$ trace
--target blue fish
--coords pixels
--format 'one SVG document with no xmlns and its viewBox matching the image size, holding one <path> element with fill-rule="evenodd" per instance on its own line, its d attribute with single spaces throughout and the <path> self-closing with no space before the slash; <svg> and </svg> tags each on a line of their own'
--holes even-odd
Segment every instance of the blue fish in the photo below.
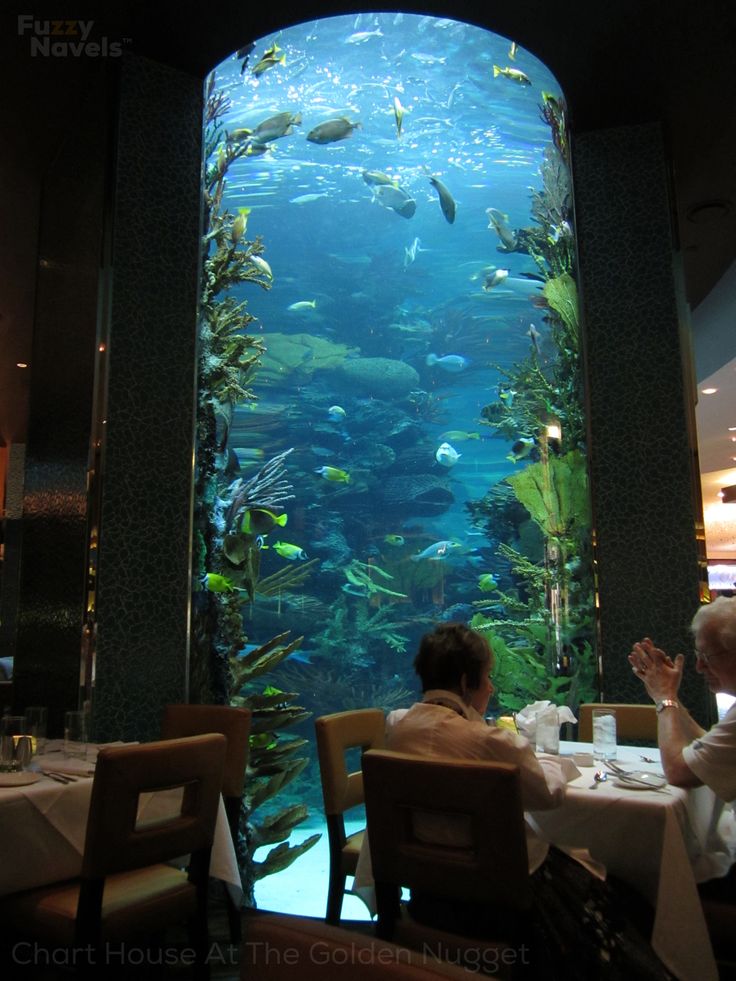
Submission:
<svg viewBox="0 0 736 981">
<path fill-rule="evenodd" d="M 451 373 L 458 373 L 462 371 L 467 367 L 468 363 L 467 359 L 460 355 L 447 355 L 440 357 L 433 353 L 429 353 L 426 358 L 426 363 L 429 367 L 436 365 L 440 367 L 444 370 Z"/>
</svg>

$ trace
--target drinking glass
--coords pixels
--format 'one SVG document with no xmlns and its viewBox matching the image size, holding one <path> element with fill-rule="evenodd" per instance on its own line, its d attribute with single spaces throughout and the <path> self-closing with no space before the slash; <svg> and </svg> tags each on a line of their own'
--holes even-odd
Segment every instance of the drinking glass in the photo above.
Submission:
<svg viewBox="0 0 736 981">
<path fill-rule="evenodd" d="M 606 708 L 594 709 L 592 713 L 593 733 L 593 755 L 595 760 L 615 760 L 617 755 L 616 713 L 614 709 Z"/>
<path fill-rule="evenodd" d="M 26 708 L 25 715 L 27 733 L 31 736 L 34 754 L 42 754 L 45 748 L 47 731 L 47 708 L 40 706 L 31 706 Z"/>
<path fill-rule="evenodd" d="M 559 741 L 560 727 L 557 706 L 550 706 L 539 711 L 536 715 L 536 751 L 552 754 L 559 755 Z"/>
<path fill-rule="evenodd" d="M 66 711 L 64 718 L 64 751 L 66 756 L 86 759 L 87 751 L 87 714 L 83 711 Z"/>
<path fill-rule="evenodd" d="M 25 738 L 26 730 L 25 717 L 6 715 L 0 721 L 0 772 L 13 772 L 22 770 L 28 751 Z"/>
</svg>

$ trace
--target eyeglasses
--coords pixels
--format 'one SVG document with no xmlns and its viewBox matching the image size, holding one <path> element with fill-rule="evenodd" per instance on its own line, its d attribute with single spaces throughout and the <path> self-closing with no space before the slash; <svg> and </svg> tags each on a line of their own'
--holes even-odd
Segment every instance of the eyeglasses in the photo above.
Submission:
<svg viewBox="0 0 736 981">
<path fill-rule="evenodd" d="M 696 649 L 694 653 L 695 653 L 696 660 L 702 663 L 707 667 L 713 658 L 719 656 L 720 652 L 716 652 L 709 654 L 703 652 Z"/>
</svg>

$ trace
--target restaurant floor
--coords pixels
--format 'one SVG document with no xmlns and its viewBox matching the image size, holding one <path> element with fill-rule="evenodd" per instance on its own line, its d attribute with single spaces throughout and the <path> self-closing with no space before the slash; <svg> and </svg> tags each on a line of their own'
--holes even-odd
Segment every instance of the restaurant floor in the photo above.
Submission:
<svg viewBox="0 0 736 981">
<path fill-rule="evenodd" d="M 130 947 L 127 956 L 127 963 L 123 964 L 117 950 L 111 964 L 101 964 L 86 974 L 79 974 L 60 956 L 55 963 L 47 963 L 49 958 L 40 953 L 33 957 L 31 945 L 24 944 L 20 949 L 20 956 L 12 956 L 12 942 L 4 944 L 0 957 L 0 981 L 73 981 L 78 977 L 94 981 L 98 978 L 113 981 L 187 981 L 194 976 L 189 958 L 191 950 L 184 929 L 167 932 L 164 942 L 163 956 L 146 958 L 138 948 Z M 225 904 L 211 898 L 209 919 L 210 935 L 210 981 L 240 981 L 240 949 L 231 943 Z M 372 923 L 351 921 L 342 924 L 350 929 L 372 934 Z M 156 963 L 163 958 L 163 965 Z"/>
</svg>

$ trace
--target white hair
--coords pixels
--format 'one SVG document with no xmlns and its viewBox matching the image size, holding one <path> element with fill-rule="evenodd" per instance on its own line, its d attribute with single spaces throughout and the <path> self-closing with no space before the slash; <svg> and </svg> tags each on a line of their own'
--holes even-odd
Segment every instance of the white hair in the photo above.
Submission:
<svg viewBox="0 0 736 981">
<path fill-rule="evenodd" d="M 736 597 L 729 597 L 719 596 L 712 603 L 701 606 L 694 616 L 691 625 L 691 630 L 695 637 L 706 633 L 717 642 L 722 649 L 736 654 Z"/>
</svg>

